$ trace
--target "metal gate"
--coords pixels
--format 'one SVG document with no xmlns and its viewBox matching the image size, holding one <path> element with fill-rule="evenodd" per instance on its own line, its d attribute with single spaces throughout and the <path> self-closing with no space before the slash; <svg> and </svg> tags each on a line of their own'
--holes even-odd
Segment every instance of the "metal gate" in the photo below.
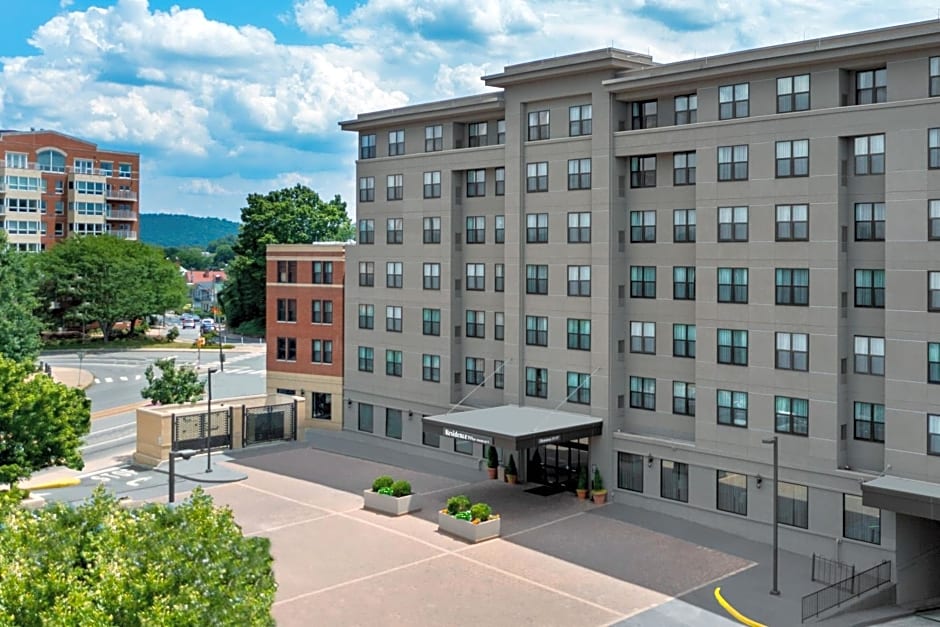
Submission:
<svg viewBox="0 0 940 627">
<path fill-rule="evenodd" d="M 296 418 L 296 402 L 249 408 L 243 407 L 244 424 L 243 433 L 243 446 L 247 447 L 253 444 L 264 442 L 280 440 L 295 440 L 297 427 Z"/>
<path fill-rule="evenodd" d="M 206 412 L 186 415 L 173 414 L 172 427 L 173 446 L 174 450 L 188 449 L 205 450 L 207 438 Z M 211 436 L 209 440 L 211 448 L 232 448 L 232 424 L 231 407 L 220 410 L 213 411 L 211 415 L 211 425 L 208 425 Z"/>
</svg>

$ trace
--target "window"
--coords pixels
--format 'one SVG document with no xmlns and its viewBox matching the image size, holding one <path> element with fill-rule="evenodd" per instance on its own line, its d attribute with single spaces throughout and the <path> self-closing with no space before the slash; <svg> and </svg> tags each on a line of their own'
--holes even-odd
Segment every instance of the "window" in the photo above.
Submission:
<svg viewBox="0 0 940 627">
<path fill-rule="evenodd" d="M 697 122 L 697 94 L 677 96 L 674 103 L 675 115 L 675 125 L 693 124 Z"/>
<path fill-rule="evenodd" d="M 727 85 L 719 87 L 719 119 L 723 120 L 727 119 L 749 117 L 749 83 L 741 83 L 733 85 Z"/>
<path fill-rule="evenodd" d="M 314 324 L 332 324 L 333 320 L 333 302 L 330 300 L 311 300 L 311 322 Z"/>
<path fill-rule="evenodd" d="M 680 357 L 695 358 L 696 354 L 696 325 L 680 324 L 673 324 L 673 356 Z"/>
<path fill-rule="evenodd" d="M 485 243 L 485 216 L 468 216 L 466 219 L 466 244 L 481 244 Z"/>
<path fill-rule="evenodd" d="M 656 266 L 630 266 L 630 298 L 656 298 Z"/>
<path fill-rule="evenodd" d="M 468 263 L 466 266 L 466 290 L 476 290 L 481 291 L 485 290 L 485 264 L 481 263 Z"/>
<path fill-rule="evenodd" d="M 809 338 L 808 334 L 781 332 L 776 333 L 776 346 L 775 367 L 779 369 L 805 371 L 808 371 L 808 344 Z"/>
<path fill-rule="evenodd" d="M 718 328 L 717 333 L 717 363 L 726 364 L 743 366 L 747 366 L 748 360 L 748 331 Z"/>
<path fill-rule="evenodd" d="M 716 506 L 718 510 L 745 516 L 747 515 L 747 475 L 717 470 L 717 499 Z"/>
<path fill-rule="evenodd" d="M 374 262 L 359 262 L 359 285 L 371 287 L 374 285 Z"/>
<path fill-rule="evenodd" d="M 373 406 L 370 404 L 359 403 L 358 408 L 358 430 L 371 433 L 373 432 Z"/>
<path fill-rule="evenodd" d="M 27 169 L 28 167 L 28 157 L 27 153 L 9 152 L 5 152 L 5 161 L 6 167 L 10 168 Z"/>
<path fill-rule="evenodd" d="M 568 243 L 591 243 L 591 216 L 590 212 L 570 212 L 568 215 Z"/>
<path fill-rule="evenodd" d="M 526 315 L 526 344 L 533 346 L 548 346 L 548 318 L 540 316 L 530 316 Z"/>
<path fill-rule="evenodd" d="M 374 362 L 374 351 L 372 347 L 359 346 L 358 349 L 358 370 L 364 372 L 373 372 Z"/>
<path fill-rule="evenodd" d="M 649 100 L 651 101 L 633 102 L 631 109 L 631 130 L 653 128 L 657 126 L 657 100 Z"/>
<path fill-rule="evenodd" d="M 809 306 L 809 269 L 785 268 L 776 268 L 775 273 L 775 304 L 782 305 Z"/>
<path fill-rule="evenodd" d="M 854 438 L 857 440 L 864 440 L 884 443 L 884 405 L 864 402 L 854 402 Z"/>
<path fill-rule="evenodd" d="M 548 162 L 527 163 L 527 192 L 548 192 Z"/>
<path fill-rule="evenodd" d="M 333 342 L 330 340 L 312 340 L 311 344 L 312 354 L 311 363 L 316 363 L 331 364 L 333 361 Z"/>
<path fill-rule="evenodd" d="M 539 214 L 526 214 L 526 243 L 548 243 L 548 213 L 541 213 Z"/>
<path fill-rule="evenodd" d="M 550 139 L 550 113 L 547 109 L 540 111 L 533 111 L 528 113 L 528 133 L 527 138 L 529 141 Z"/>
<path fill-rule="evenodd" d="M 440 382 L 440 377 L 441 359 L 439 355 L 423 354 L 422 357 L 422 380 L 430 382 Z"/>
<path fill-rule="evenodd" d="M 402 411 L 399 409 L 386 408 L 386 416 L 385 433 L 386 437 L 402 440 Z"/>
<path fill-rule="evenodd" d="M 695 185 L 696 181 L 696 152 L 686 152 L 674 153 L 674 185 L 678 186 L 685 185 Z"/>
<path fill-rule="evenodd" d="M 495 196 L 505 196 L 505 167 L 500 167 L 495 169 Z"/>
<path fill-rule="evenodd" d="M 505 338 L 505 316 L 504 312 L 494 312 L 494 339 L 498 341 L 503 341 Z"/>
<path fill-rule="evenodd" d="M 541 294 L 543 295 L 548 293 L 548 265 L 536 264 L 526 264 L 526 294 Z"/>
<path fill-rule="evenodd" d="M 390 332 L 395 332 L 402 333 L 402 306 L 387 305 L 386 308 L 386 330 Z"/>
<path fill-rule="evenodd" d="M 656 379 L 651 378 L 631 376 L 629 381 L 630 385 L 630 407 L 633 408 L 655 411 Z"/>
<path fill-rule="evenodd" d="M 940 96 L 940 56 L 936 56 L 929 59 L 929 96 Z"/>
<path fill-rule="evenodd" d="M 568 283 L 567 290 L 568 296 L 591 296 L 591 266 L 586 265 L 578 266 L 569 266 L 567 267 L 568 273 Z"/>
<path fill-rule="evenodd" d="M 855 269 L 855 307 L 878 308 L 884 308 L 885 304 L 884 295 L 884 270 Z"/>
<path fill-rule="evenodd" d="M 466 322 L 465 335 L 469 338 L 485 338 L 485 311 L 479 310 L 468 310 L 466 312 Z"/>
<path fill-rule="evenodd" d="M 748 207 L 744 207 L 719 207 L 717 212 L 718 218 L 718 242 L 748 242 Z"/>
<path fill-rule="evenodd" d="M 748 421 L 748 394 L 744 392 L 718 389 L 717 392 L 717 418 L 718 424 L 740 427 L 747 427 Z"/>
<path fill-rule="evenodd" d="M 486 186 L 485 181 L 485 169 L 479 169 L 477 170 L 467 170 L 466 195 L 468 198 L 473 197 L 485 197 Z"/>
<path fill-rule="evenodd" d="M 454 452 L 455 452 L 467 455 L 473 455 L 473 442 L 457 439 L 453 440 L 453 441 Z"/>
<path fill-rule="evenodd" d="M 592 135 L 592 105 L 583 105 L 569 107 L 569 135 L 573 136 Z"/>
<path fill-rule="evenodd" d="M 64 230 L 64 223 L 58 223 L 58 221 L 55 225 L 55 230 L 54 232 L 55 236 L 64 236 L 65 231 Z"/>
<path fill-rule="evenodd" d="M 673 381 L 673 414 L 695 416 L 696 392 L 696 388 L 695 384 L 686 382 Z"/>
<path fill-rule="evenodd" d="M 428 290 L 439 290 L 440 288 L 441 270 L 440 263 L 423 263 L 423 289 Z"/>
<path fill-rule="evenodd" d="M 809 176 L 809 139 L 799 140 L 780 141 L 776 142 L 776 177 L 780 178 Z"/>
<path fill-rule="evenodd" d="M 684 463 L 667 460 L 661 460 L 661 497 L 682 502 L 688 502 L 688 465 Z"/>
<path fill-rule="evenodd" d="M 928 203 L 928 239 L 932 240 L 936 240 L 940 239 L 940 200 L 930 200 Z"/>
<path fill-rule="evenodd" d="M 317 284 L 333 284 L 333 262 L 321 261 L 314 261 L 312 264 L 312 283 Z"/>
<path fill-rule="evenodd" d="M 642 493 L 644 489 L 643 487 L 644 471 L 644 456 L 642 455 L 622 452 L 618 452 L 618 488 Z"/>
<path fill-rule="evenodd" d="M 525 373 L 526 375 L 526 396 L 542 398 L 547 398 L 547 385 L 548 371 L 544 368 L 526 367 Z"/>
<path fill-rule="evenodd" d="M 843 537 L 873 544 L 881 544 L 881 509 L 863 505 L 863 498 L 859 496 L 844 494 Z"/>
<path fill-rule="evenodd" d="M 940 453 L 940 415 L 928 414 L 927 418 L 928 423 L 927 453 L 936 455 Z"/>
<path fill-rule="evenodd" d="M 884 376 L 885 357 L 883 337 L 855 336 L 854 341 L 854 357 L 855 361 L 854 372 L 861 374 L 869 374 L 879 376 Z"/>
<path fill-rule="evenodd" d="M 777 113 L 786 113 L 796 111 L 810 110 L 810 74 L 801 75 L 777 78 Z"/>
<path fill-rule="evenodd" d="M 488 130 L 488 126 L 486 122 L 477 122 L 468 124 L 468 147 L 480 147 L 489 145 L 487 136 Z"/>
<path fill-rule="evenodd" d="M 655 322 L 630 322 L 630 353 L 636 353 L 655 354 L 656 334 Z"/>
<path fill-rule="evenodd" d="M 403 288 L 403 266 L 402 262 L 386 262 L 386 287 L 391 288 Z"/>
<path fill-rule="evenodd" d="M 324 393 L 312 392 L 312 415 L 314 419 L 321 419 L 330 420 L 332 417 L 332 395 L 328 393 Z"/>
<path fill-rule="evenodd" d="M 567 348 L 573 350 L 591 350 L 591 319 L 573 319 L 569 318 L 567 321 Z M 938 361 L 940 361 L 940 344 L 937 349 Z M 940 363 L 937 364 L 938 371 L 940 371 Z"/>
<path fill-rule="evenodd" d="M 440 336 L 441 320 L 441 310 L 434 308 L 423 308 L 422 313 L 422 331 L 423 335 L 436 336 Z"/>
<path fill-rule="evenodd" d="M 358 238 L 360 244 L 374 244 L 374 220 L 370 219 L 359 220 Z"/>
<path fill-rule="evenodd" d="M 388 132 L 388 156 L 395 156 L 405 154 L 404 137 L 404 130 L 396 130 Z"/>
<path fill-rule="evenodd" d="M 373 202 L 375 198 L 375 181 L 374 177 L 359 177 L 359 202 Z"/>
<path fill-rule="evenodd" d="M 389 376 L 402 377 L 402 351 L 398 350 L 386 349 L 386 375 Z"/>
<path fill-rule="evenodd" d="M 277 317 L 277 322 L 296 322 L 297 310 L 296 303 L 296 299 L 289 299 L 279 298 L 276 303 Z"/>
<path fill-rule="evenodd" d="M 779 396 L 775 396 L 775 431 L 779 433 L 785 433 L 806 436 L 808 435 L 808 399 L 803 399 Z"/>
<path fill-rule="evenodd" d="M 568 190 L 574 190 L 591 189 L 591 158 L 585 159 L 576 159 L 568 160 Z"/>
<path fill-rule="evenodd" d="M 505 120 L 497 120 L 497 144 L 500 145 L 505 144 L 506 128 L 506 124 Z"/>
<path fill-rule="evenodd" d="M 443 125 L 432 125 L 425 127 L 425 152 L 439 151 L 443 150 Z"/>
<path fill-rule="evenodd" d="M 277 340 L 277 361 L 296 361 L 296 339 L 279 337 Z"/>
<path fill-rule="evenodd" d="M 647 188 L 656 186 L 656 156 L 639 156 L 635 157 L 631 157 L 631 188 Z"/>
<path fill-rule="evenodd" d="M 567 392 L 566 401 L 573 403 L 590 405 L 591 401 L 590 386 L 590 374 L 569 371 L 567 374 Z"/>
<path fill-rule="evenodd" d="M 505 264 L 501 263 L 494 264 L 494 291 L 499 292 L 503 292 L 505 288 Z"/>
<path fill-rule="evenodd" d="M 373 134 L 360 135 L 360 159 L 370 159 L 376 157 L 376 135 Z"/>
<path fill-rule="evenodd" d="M 808 205 L 776 205 L 776 241 L 808 241 Z"/>
<path fill-rule="evenodd" d="M 724 146 L 718 147 L 718 181 L 740 181 L 748 179 L 748 145 L 737 145 L 735 146 Z"/>
<path fill-rule="evenodd" d="M 940 128 L 932 128 L 928 130 L 928 167 L 931 169 L 936 169 L 940 168 Z"/>
<path fill-rule="evenodd" d="M 655 243 L 656 239 L 656 213 L 653 209 L 646 211 L 630 211 L 630 217 L 631 229 L 630 231 L 631 243 Z"/>
<path fill-rule="evenodd" d="M 855 241 L 884 241 L 885 237 L 885 203 L 855 203 Z"/>
<path fill-rule="evenodd" d="M 374 304 L 360 304 L 358 307 L 358 328 L 363 329 L 374 329 Z"/>
<path fill-rule="evenodd" d="M 879 68 L 881 69 L 860 71 L 856 72 L 856 104 L 862 105 L 866 104 L 886 102 L 887 76 L 887 72 L 886 68 Z"/>
<path fill-rule="evenodd" d="M 436 244 L 441 242 L 441 217 L 430 217 L 428 218 L 423 218 L 423 242 L 426 244 Z"/>
<path fill-rule="evenodd" d="M 505 242 L 505 215 L 497 215 L 494 219 L 494 239 L 495 243 L 501 244 Z"/>
<path fill-rule="evenodd" d="M 113 176 L 113 162 L 107 161 L 100 161 L 100 174 L 104 176 L 109 176 L 107 177 Z"/>
<path fill-rule="evenodd" d="M 399 174 L 387 175 L 387 200 L 391 201 L 398 200 L 402 200 L 403 196 L 403 175 Z"/>
<path fill-rule="evenodd" d="M 484 371 L 484 359 L 472 357 L 465 357 L 465 382 L 469 385 L 481 385 L 485 382 Z"/>
<path fill-rule="evenodd" d="M 297 261 L 277 261 L 277 283 L 297 283 Z"/>
<path fill-rule="evenodd" d="M 128 179 L 132 177 L 132 168 L 130 163 L 119 163 L 119 178 L 123 178 Z"/>
<path fill-rule="evenodd" d="M 940 343 L 934 342 L 930 342 L 927 346 L 927 379 L 928 383 L 940 383 Z"/>
<path fill-rule="evenodd" d="M 696 241 L 696 209 L 676 209 L 673 213 L 673 232 L 674 242 L 679 243 Z"/>
<path fill-rule="evenodd" d="M 885 136 L 881 134 L 876 135 L 856 137 L 854 140 L 854 161 L 855 175 L 867 175 L 884 174 L 885 170 Z"/>
<path fill-rule="evenodd" d="M 808 490 L 806 486 L 778 481 L 777 492 L 777 521 L 781 524 L 808 529 Z"/>
<path fill-rule="evenodd" d="M 430 171 L 423 173 L 423 197 L 426 199 L 437 198 L 441 197 L 441 171 Z"/>
<path fill-rule="evenodd" d="M 720 266 L 717 270 L 718 278 L 718 302 L 733 303 L 748 303 L 748 268 L 721 268 Z"/>
<path fill-rule="evenodd" d="M 504 360 L 494 360 L 494 366 L 493 385 L 495 389 L 504 389 L 505 384 L 504 379 Z"/>
</svg>

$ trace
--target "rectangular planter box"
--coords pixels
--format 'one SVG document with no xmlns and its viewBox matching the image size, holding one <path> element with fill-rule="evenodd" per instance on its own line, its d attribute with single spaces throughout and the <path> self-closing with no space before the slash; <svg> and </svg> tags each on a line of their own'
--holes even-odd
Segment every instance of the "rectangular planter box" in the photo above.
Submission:
<svg viewBox="0 0 940 627">
<path fill-rule="evenodd" d="M 465 540 L 471 543 L 476 543 L 500 536 L 500 518 L 491 519 L 485 522 L 475 525 L 471 522 L 458 519 L 443 512 L 439 512 L 439 531 L 452 535 Z"/>
<path fill-rule="evenodd" d="M 363 490 L 364 508 L 394 516 L 400 516 L 420 509 L 417 499 L 417 495 L 413 494 L 405 497 L 395 497 L 374 492 L 370 489 Z"/>
</svg>

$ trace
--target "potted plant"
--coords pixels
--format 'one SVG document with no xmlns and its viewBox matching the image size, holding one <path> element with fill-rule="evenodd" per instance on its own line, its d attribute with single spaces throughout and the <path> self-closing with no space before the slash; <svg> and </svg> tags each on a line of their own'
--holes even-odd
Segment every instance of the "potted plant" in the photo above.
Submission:
<svg viewBox="0 0 940 627">
<path fill-rule="evenodd" d="M 465 540 L 474 543 L 500 536 L 500 517 L 492 512 L 490 506 L 484 503 L 478 503 L 471 505 L 470 499 L 462 494 L 448 499 L 446 507 L 439 511 L 439 525 L 438 530 Z"/>
<path fill-rule="evenodd" d="M 498 470 L 498 454 L 494 446 L 489 446 L 487 456 L 487 470 L 489 479 L 496 479 Z"/>
<path fill-rule="evenodd" d="M 372 490 L 363 490 L 364 508 L 394 516 L 399 516 L 420 509 L 416 496 L 412 492 L 410 483 L 404 480 L 394 480 L 391 476 L 384 475 L 376 478 L 372 486 Z"/>
<path fill-rule="evenodd" d="M 516 484 L 517 482 L 518 473 L 514 458 L 512 454 L 511 454 L 505 471 L 506 479 L 509 484 Z"/>
<path fill-rule="evenodd" d="M 576 493 L 579 500 L 587 500 L 588 488 L 588 476 L 586 467 L 582 466 L 579 471 Z"/>
<path fill-rule="evenodd" d="M 595 504 L 602 504 L 606 502 L 607 491 L 604 487 L 603 480 L 597 467 L 594 471 L 592 496 Z"/>
</svg>

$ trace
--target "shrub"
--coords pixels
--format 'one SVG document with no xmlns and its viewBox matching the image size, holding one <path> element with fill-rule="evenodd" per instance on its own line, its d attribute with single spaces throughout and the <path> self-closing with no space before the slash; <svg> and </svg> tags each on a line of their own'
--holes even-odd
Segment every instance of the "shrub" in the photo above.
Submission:
<svg viewBox="0 0 940 627">
<path fill-rule="evenodd" d="M 595 468 L 593 479 L 593 490 L 596 492 L 600 492 L 605 490 L 603 480 L 599 471 L 599 469 Z"/>
<path fill-rule="evenodd" d="M 587 468 L 583 465 L 580 469 L 578 479 L 577 489 L 582 490 L 588 490 L 588 475 Z"/>
<path fill-rule="evenodd" d="M 166 338 L 168 342 L 174 342 L 178 337 L 180 333 L 179 328 L 174 326 L 167 331 Z"/>
<path fill-rule="evenodd" d="M 489 446 L 487 455 L 488 467 L 492 469 L 498 467 L 498 454 L 494 446 Z"/>
<path fill-rule="evenodd" d="M 506 474 L 509 475 L 517 476 L 518 473 L 515 461 L 513 455 L 510 455 L 508 464 L 507 465 Z"/>
<path fill-rule="evenodd" d="M 471 519 L 479 520 L 479 522 L 484 522 L 488 520 L 492 514 L 491 507 L 484 503 L 475 503 L 470 509 Z"/>
<path fill-rule="evenodd" d="M 394 492 L 392 488 L 390 487 L 382 487 L 375 491 L 376 492 L 383 495 L 394 496 Z"/>
<path fill-rule="evenodd" d="M 471 504 L 469 498 L 464 495 L 450 497 L 447 501 L 447 510 L 448 514 L 455 516 L 460 513 L 469 511 Z"/>
<path fill-rule="evenodd" d="M 454 515 L 455 518 L 469 522 L 472 521 L 472 515 L 470 511 L 462 511 L 455 514 Z"/>
<path fill-rule="evenodd" d="M 411 486 L 409 482 L 405 480 L 398 480 L 393 483 L 391 487 L 392 495 L 396 497 L 400 497 L 407 496 L 411 494 Z"/>
<path fill-rule="evenodd" d="M 387 475 L 383 475 L 376 478 L 372 485 L 372 491 L 377 492 L 382 488 L 391 488 L 394 482 L 393 478 Z"/>
</svg>

